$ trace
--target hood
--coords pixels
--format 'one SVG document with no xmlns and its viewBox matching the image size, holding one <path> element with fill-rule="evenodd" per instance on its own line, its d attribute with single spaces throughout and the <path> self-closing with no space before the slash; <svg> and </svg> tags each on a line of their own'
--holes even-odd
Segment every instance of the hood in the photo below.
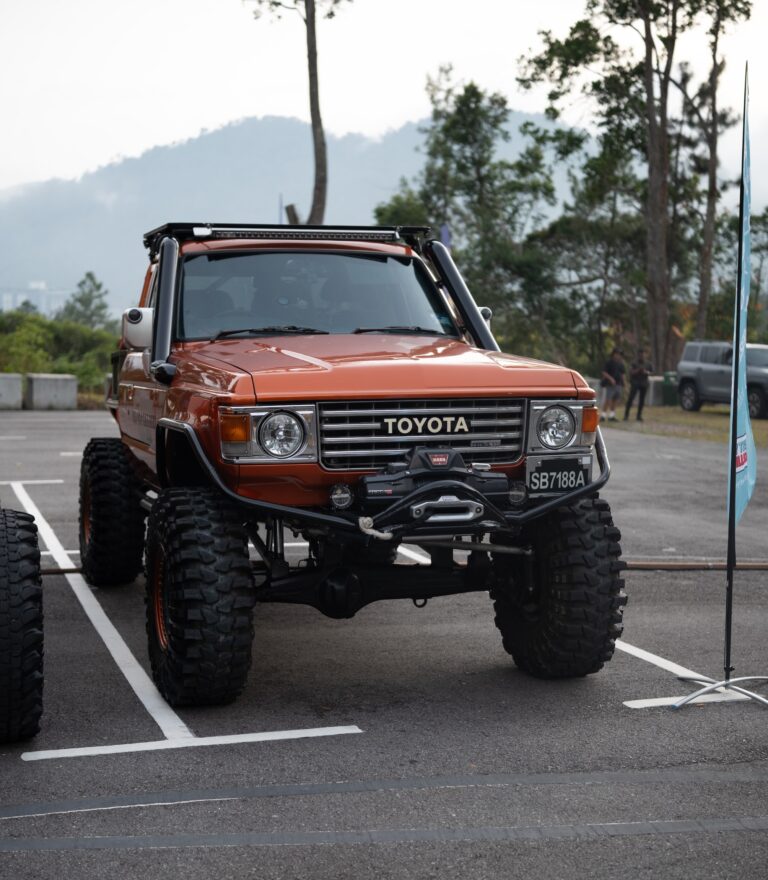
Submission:
<svg viewBox="0 0 768 880">
<path fill-rule="evenodd" d="M 458 340 L 424 336 L 367 333 L 246 339 L 226 339 L 210 343 L 188 344 L 185 348 L 192 357 L 252 375 L 256 399 L 260 402 L 390 397 L 461 396 L 470 393 L 479 396 L 576 396 L 577 388 L 573 371 L 562 367 L 502 353 L 479 350 Z"/>
</svg>

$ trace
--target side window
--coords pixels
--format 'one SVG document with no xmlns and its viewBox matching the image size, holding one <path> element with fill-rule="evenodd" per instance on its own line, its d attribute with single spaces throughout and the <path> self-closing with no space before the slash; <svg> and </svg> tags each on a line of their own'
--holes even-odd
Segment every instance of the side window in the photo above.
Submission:
<svg viewBox="0 0 768 880">
<path fill-rule="evenodd" d="M 698 361 L 701 347 L 699 344 L 688 343 L 686 344 L 682 359 L 684 361 Z"/>
<path fill-rule="evenodd" d="M 717 345 L 703 345 L 700 358 L 703 363 L 712 364 L 719 364 L 723 363 L 723 358 L 724 352 L 722 347 Z"/>
<path fill-rule="evenodd" d="M 147 303 L 147 307 L 154 309 L 156 302 L 158 283 L 158 277 L 157 264 L 154 264 L 152 268 L 152 279 L 150 287 L 150 291 Z"/>
</svg>

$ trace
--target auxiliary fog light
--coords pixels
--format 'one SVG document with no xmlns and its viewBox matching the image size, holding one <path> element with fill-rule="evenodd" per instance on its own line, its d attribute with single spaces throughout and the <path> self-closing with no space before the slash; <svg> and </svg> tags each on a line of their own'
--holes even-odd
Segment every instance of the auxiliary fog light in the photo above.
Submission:
<svg viewBox="0 0 768 880">
<path fill-rule="evenodd" d="M 567 445 L 573 437 L 575 432 L 575 421 L 572 412 L 564 407 L 555 405 L 548 408 L 538 417 L 537 432 L 539 442 L 544 446 L 551 449 L 558 449 Z"/>
<path fill-rule="evenodd" d="M 300 420 L 295 416 L 286 412 L 276 412 L 266 417 L 263 421 L 259 430 L 259 443 L 268 454 L 280 458 L 285 458 L 296 454 L 302 446 L 305 438 L 304 429 Z"/>
<path fill-rule="evenodd" d="M 508 496 L 510 504 L 514 507 L 519 507 L 523 505 L 527 498 L 527 490 L 524 482 L 511 482 L 508 491 Z"/>
<path fill-rule="evenodd" d="M 346 510 L 351 506 L 354 500 L 354 494 L 350 486 L 346 484 L 340 483 L 335 485 L 331 488 L 330 495 L 331 504 L 335 510 Z"/>
</svg>

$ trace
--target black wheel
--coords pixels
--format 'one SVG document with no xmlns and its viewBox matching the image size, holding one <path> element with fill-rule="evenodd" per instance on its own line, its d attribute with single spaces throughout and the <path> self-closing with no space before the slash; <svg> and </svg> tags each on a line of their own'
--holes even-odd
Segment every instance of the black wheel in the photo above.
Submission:
<svg viewBox="0 0 768 880">
<path fill-rule="evenodd" d="M 750 418 L 755 419 L 764 417 L 766 413 L 766 397 L 765 393 L 761 388 L 754 386 L 749 386 L 747 394 Z"/>
<path fill-rule="evenodd" d="M 246 530 L 236 510 L 215 491 L 203 488 L 176 488 L 162 491 L 153 506 L 148 525 L 146 617 L 150 662 L 155 683 L 168 702 L 174 706 L 224 704 L 236 698 L 244 687 L 250 666 L 253 629 L 254 584 L 248 554 Z"/>
<path fill-rule="evenodd" d="M 569 678 L 595 673 L 613 656 L 616 640 L 622 633 L 622 614 L 626 599 L 619 574 L 625 565 L 620 560 L 620 532 L 613 524 L 608 503 L 594 496 L 571 507 L 561 508 L 534 523 L 527 538 L 534 552 L 528 571 L 522 557 L 494 555 L 495 585 L 491 592 L 494 602 L 496 627 L 501 631 L 504 647 L 521 670 L 540 678 Z"/>
<path fill-rule="evenodd" d="M 36 527 L 32 515 L 2 509 L 0 513 L 0 743 L 30 738 L 38 732 L 42 708 L 43 676 L 43 618 L 39 552 Z"/>
<path fill-rule="evenodd" d="M 85 448 L 81 465 L 79 535 L 81 561 L 84 577 L 94 586 L 112 586 L 131 583 L 142 570 L 144 543 L 144 512 L 141 506 L 141 488 L 131 464 L 127 447 L 118 439 L 92 439 Z"/>
<path fill-rule="evenodd" d="M 679 391 L 678 390 L 680 405 L 683 410 L 692 412 L 700 410 L 702 403 L 698 391 L 694 382 L 686 381 L 680 384 Z"/>
</svg>

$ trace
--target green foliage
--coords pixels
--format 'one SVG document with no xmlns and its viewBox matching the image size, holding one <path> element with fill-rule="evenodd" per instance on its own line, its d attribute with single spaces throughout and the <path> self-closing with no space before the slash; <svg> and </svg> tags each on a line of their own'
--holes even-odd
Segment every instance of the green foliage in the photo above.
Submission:
<svg viewBox="0 0 768 880">
<path fill-rule="evenodd" d="M 646 173 L 638 180 L 646 238 L 645 278 L 647 331 L 657 365 L 666 366 L 676 360 L 672 323 L 683 313 L 698 289 L 707 291 L 715 206 L 719 191 L 711 179 L 717 164 L 717 134 L 733 122 L 732 114 L 716 105 L 718 80 L 725 62 L 718 54 L 719 41 L 726 26 L 750 17 L 751 0 L 587 0 L 583 16 L 571 25 L 564 38 L 542 31 L 539 50 L 522 59 L 518 83 L 525 89 L 541 84 L 549 88 L 547 115 L 556 119 L 565 105 L 580 94 L 588 100 L 598 127 L 602 155 L 610 147 L 639 167 L 645 165 Z M 697 24 L 705 25 L 712 63 L 708 78 L 696 88 L 688 64 L 677 61 L 682 37 Z M 702 316 L 706 308 L 706 292 L 700 294 Z"/>
<path fill-rule="evenodd" d="M 264 9 L 279 19 L 285 11 L 297 12 L 302 18 L 306 18 L 305 5 L 307 0 L 248 0 L 256 5 L 253 13 L 255 18 L 259 19 Z M 315 4 L 318 10 L 324 17 L 329 19 L 335 16 L 337 7 L 345 2 L 351 2 L 351 0 L 315 0 Z"/>
<path fill-rule="evenodd" d="M 110 370 L 110 356 L 117 346 L 116 336 L 105 330 L 93 330 L 82 325 L 57 318 L 51 319 L 19 309 L 11 312 L 0 313 L 0 371 L 21 373 L 36 372 L 71 373 L 77 377 L 80 390 L 102 390 L 105 374 Z"/>
<path fill-rule="evenodd" d="M 71 295 L 64 305 L 55 315 L 55 320 L 82 325 L 94 329 L 105 330 L 115 335 L 118 331 L 117 322 L 110 318 L 109 309 L 107 299 L 108 292 L 90 270 L 77 285 L 77 291 Z"/>
<path fill-rule="evenodd" d="M 391 198 L 389 202 L 378 205 L 374 210 L 375 219 L 377 224 L 384 226 L 413 225 L 418 226 L 436 226 L 428 213 L 428 209 L 419 193 L 413 190 L 404 178 L 400 180 L 400 190 Z"/>
<path fill-rule="evenodd" d="M 0 338 L 4 339 L 0 351 L 0 371 L 17 373 L 38 372 L 49 372 L 51 368 L 50 352 L 52 340 L 52 323 L 41 316 L 19 311 L 0 314 Z"/>
</svg>

